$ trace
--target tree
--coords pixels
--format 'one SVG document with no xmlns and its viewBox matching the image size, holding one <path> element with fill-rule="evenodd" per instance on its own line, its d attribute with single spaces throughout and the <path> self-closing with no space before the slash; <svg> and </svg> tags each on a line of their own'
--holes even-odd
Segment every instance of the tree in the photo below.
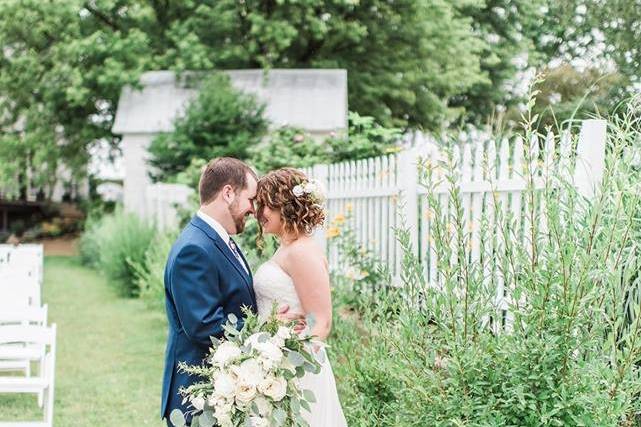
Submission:
<svg viewBox="0 0 641 427">
<path fill-rule="evenodd" d="M 16 169 L 0 167 L 0 186 L 26 187 L 27 173 L 32 173 L 30 186 L 55 182 L 57 166 L 63 162 L 76 177 L 85 173 L 89 146 L 99 139 L 105 139 L 117 145 L 118 138 L 111 133 L 111 126 L 121 88 L 124 84 L 135 83 L 148 57 L 147 36 L 136 28 L 127 29 L 109 25 L 82 7 L 82 2 L 75 0 L 58 0 L 43 2 L 36 0 L 6 0 L 0 3 L 0 45 L 0 101 L 1 163 L 12 163 Z M 16 183 L 16 171 L 22 171 L 22 182 Z"/>
<path fill-rule="evenodd" d="M 350 105 L 362 114 L 372 115 L 387 124 L 436 128 L 458 112 L 448 107 L 448 100 L 482 79 L 479 73 L 479 54 L 482 43 L 475 39 L 469 19 L 457 12 L 456 5 L 438 0 L 401 0 L 391 3 L 385 0 L 315 0 L 305 1 L 221 0 L 217 1 L 169 0 L 163 2 L 136 0 L 6 0 L 0 3 L 0 38 L 3 48 L 0 58 L 0 114 L 3 132 L 7 132 L 21 118 L 25 118 L 43 133 L 61 133 L 61 138 L 55 143 L 52 138 L 40 139 L 30 152 L 45 145 L 81 169 L 88 147 L 100 138 L 117 145 L 119 138 L 110 131 L 122 86 L 136 83 L 142 71 L 154 69 L 193 70 L 269 67 L 346 67 L 349 73 Z M 467 5 L 481 0 L 466 0 Z"/>
<path fill-rule="evenodd" d="M 260 104 L 250 95 L 244 94 L 233 88 L 227 75 L 220 73 L 214 73 L 203 82 L 196 99 L 190 103 L 184 115 L 175 119 L 173 132 L 160 135 L 152 141 L 149 150 L 151 155 L 150 164 L 155 167 L 154 179 L 166 179 L 174 176 L 189 166 L 193 159 L 209 159 L 221 156 L 230 156 L 242 159 L 247 158 L 249 148 L 257 144 L 266 132 L 268 123 L 263 116 L 264 106 Z"/>
</svg>

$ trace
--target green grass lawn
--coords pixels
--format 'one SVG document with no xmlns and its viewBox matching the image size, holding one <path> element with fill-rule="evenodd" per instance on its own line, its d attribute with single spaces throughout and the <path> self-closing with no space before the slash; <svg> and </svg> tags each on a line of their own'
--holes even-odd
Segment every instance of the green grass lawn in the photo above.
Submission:
<svg viewBox="0 0 641 427">
<path fill-rule="evenodd" d="M 166 332 L 164 312 L 148 310 L 140 300 L 121 298 L 98 273 L 80 265 L 77 258 L 59 257 L 48 257 L 45 261 L 44 301 L 49 305 L 49 322 L 58 326 L 54 419 L 55 427 L 164 425 L 159 418 L 160 394 Z M 40 419 L 42 413 L 37 405 L 35 395 L 0 395 L 0 421 Z"/>
</svg>

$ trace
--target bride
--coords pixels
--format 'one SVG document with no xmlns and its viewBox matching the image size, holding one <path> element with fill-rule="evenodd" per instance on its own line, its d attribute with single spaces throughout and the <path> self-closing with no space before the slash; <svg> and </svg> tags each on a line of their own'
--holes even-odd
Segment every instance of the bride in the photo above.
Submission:
<svg viewBox="0 0 641 427">
<path fill-rule="evenodd" d="M 290 311 L 314 315 L 315 321 L 311 334 L 324 341 L 330 333 L 332 320 L 332 311 L 328 265 L 322 250 L 311 237 L 312 231 L 324 222 L 325 216 L 320 189 L 301 172 L 295 169 L 285 168 L 270 172 L 258 181 L 256 200 L 256 213 L 262 234 L 274 234 L 281 244 L 271 259 L 259 267 L 254 276 L 254 289 L 256 294 L 258 315 L 268 317 L 275 301 L 280 306 L 287 305 Z M 343 427 L 346 423 L 339 400 L 331 366 L 326 356 L 319 374 L 306 374 L 301 380 L 302 389 L 310 389 L 314 394 L 317 401 L 311 405 L 311 413 L 302 410 L 303 416 L 311 427 Z"/>
</svg>

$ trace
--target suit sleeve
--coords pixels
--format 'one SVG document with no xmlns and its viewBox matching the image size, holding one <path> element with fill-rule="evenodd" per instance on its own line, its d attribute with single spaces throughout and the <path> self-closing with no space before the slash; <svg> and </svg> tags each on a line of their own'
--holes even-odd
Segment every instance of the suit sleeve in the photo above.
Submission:
<svg viewBox="0 0 641 427">
<path fill-rule="evenodd" d="M 219 276 L 211 259 L 203 249 L 195 245 L 188 245 L 181 249 L 176 258 L 171 274 L 171 290 L 178 316 L 184 331 L 188 338 L 204 346 L 211 346 L 210 336 L 222 337 L 223 333 L 222 326 L 226 321 L 219 281 Z"/>
</svg>

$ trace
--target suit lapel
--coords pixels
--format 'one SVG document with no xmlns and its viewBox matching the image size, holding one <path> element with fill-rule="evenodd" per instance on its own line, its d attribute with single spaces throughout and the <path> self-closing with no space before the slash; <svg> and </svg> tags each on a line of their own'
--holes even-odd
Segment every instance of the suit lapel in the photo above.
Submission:
<svg viewBox="0 0 641 427">
<path fill-rule="evenodd" d="M 196 216 L 191 219 L 191 224 L 204 232 L 208 237 L 212 239 L 217 247 L 233 266 L 243 279 L 255 303 L 256 303 L 252 283 L 251 284 L 252 278 L 241 265 L 230 249 L 214 229 L 197 216 Z M 241 256 L 244 261 L 244 257 L 241 252 Z M 245 260 L 248 271 L 249 267 Z"/>
</svg>

